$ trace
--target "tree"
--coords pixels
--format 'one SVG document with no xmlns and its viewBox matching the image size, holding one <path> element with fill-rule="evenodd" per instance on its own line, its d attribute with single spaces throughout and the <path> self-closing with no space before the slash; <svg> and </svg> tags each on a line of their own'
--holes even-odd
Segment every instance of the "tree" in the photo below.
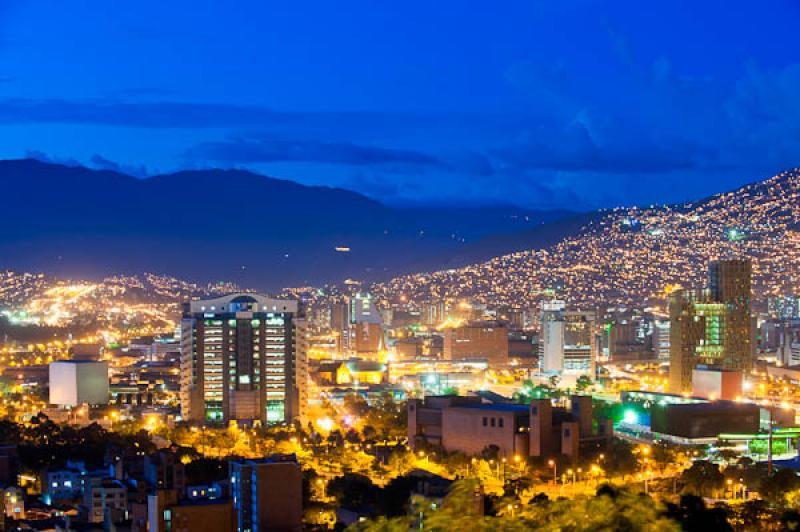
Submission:
<svg viewBox="0 0 800 532">
<path fill-rule="evenodd" d="M 689 494 L 681 496 L 679 504 L 668 504 L 666 515 L 678 522 L 685 531 L 692 532 L 696 531 L 701 532 L 706 532 L 710 531 L 719 532 L 732 531 L 733 529 L 727 519 L 727 514 L 725 510 L 720 508 L 707 508 L 702 498 L 698 496 Z"/>
<path fill-rule="evenodd" d="M 481 453 L 482 458 L 486 460 L 497 460 L 499 454 L 500 448 L 494 444 L 490 444 L 483 449 Z"/>
<path fill-rule="evenodd" d="M 577 378 L 575 388 L 576 393 L 581 393 L 591 387 L 593 383 L 590 377 L 586 375 L 582 375 Z"/>
<path fill-rule="evenodd" d="M 616 439 L 611 442 L 607 451 L 606 468 L 610 474 L 620 475 L 624 478 L 628 475 L 636 471 L 637 464 L 637 460 L 633 453 L 631 444 L 623 440 Z"/>
<path fill-rule="evenodd" d="M 717 465 L 709 461 L 702 460 L 693 462 L 691 467 L 683 472 L 681 476 L 681 480 L 689 492 L 701 496 L 711 496 L 724 486 L 724 477 Z"/>
<path fill-rule="evenodd" d="M 675 464 L 677 453 L 674 447 L 668 443 L 663 441 L 658 441 L 652 447 L 652 459 L 659 468 L 662 474 L 668 465 Z"/>
<path fill-rule="evenodd" d="M 761 483 L 759 488 L 759 492 L 765 500 L 774 505 L 780 507 L 786 506 L 787 502 L 787 495 L 795 490 L 800 489 L 800 479 L 794 471 L 790 469 L 780 469 L 770 477 L 765 478 Z"/>
<path fill-rule="evenodd" d="M 327 495 L 335 498 L 340 507 L 351 509 L 368 510 L 376 508 L 380 494 L 380 489 L 372 483 L 370 479 L 363 475 L 351 473 L 346 474 L 330 481 L 327 486 Z"/>
</svg>

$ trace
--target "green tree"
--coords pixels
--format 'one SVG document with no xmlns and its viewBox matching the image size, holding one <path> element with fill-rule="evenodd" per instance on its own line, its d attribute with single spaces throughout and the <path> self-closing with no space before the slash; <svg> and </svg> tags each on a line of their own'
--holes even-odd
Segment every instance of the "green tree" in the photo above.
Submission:
<svg viewBox="0 0 800 532">
<path fill-rule="evenodd" d="M 717 465 L 709 461 L 701 460 L 693 463 L 691 467 L 683 472 L 681 476 L 681 480 L 688 492 L 702 496 L 712 496 L 724 486 L 724 477 Z"/>
<path fill-rule="evenodd" d="M 787 504 L 787 495 L 796 490 L 800 489 L 800 479 L 794 471 L 790 469 L 780 469 L 770 477 L 765 478 L 761 483 L 759 490 L 760 495 L 771 504 L 778 507 L 785 507 Z"/>
</svg>

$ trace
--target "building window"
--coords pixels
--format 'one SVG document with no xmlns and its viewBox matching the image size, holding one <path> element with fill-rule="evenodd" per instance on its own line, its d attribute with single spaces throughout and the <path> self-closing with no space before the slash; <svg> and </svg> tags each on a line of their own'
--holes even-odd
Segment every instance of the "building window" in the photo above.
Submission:
<svg viewBox="0 0 800 532">
<path fill-rule="evenodd" d="M 504 424 L 504 422 L 503 418 L 499 418 L 498 421 L 498 426 L 501 428 L 503 428 Z"/>
<path fill-rule="evenodd" d="M 488 419 L 487 417 L 483 417 L 482 419 L 482 423 L 484 427 L 486 427 L 488 423 Z"/>
<path fill-rule="evenodd" d="M 493 416 L 491 419 L 491 427 L 495 427 L 496 425 L 496 420 Z"/>
</svg>

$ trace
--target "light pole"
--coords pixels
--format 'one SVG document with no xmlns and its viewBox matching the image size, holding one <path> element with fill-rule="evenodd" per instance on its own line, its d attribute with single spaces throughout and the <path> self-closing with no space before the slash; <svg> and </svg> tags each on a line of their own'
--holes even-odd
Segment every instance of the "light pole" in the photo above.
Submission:
<svg viewBox="0 0 800 532">
<path fill-rule="evenodd" d="M 554 483 L 557 483 L 557 463 L 553 460 L 548 460 L 548 465 L 553 468 L 553 477 Z"/>
<path fill-rule="evenodd" d="M 771 404 L 769 408 L 768 442 L 768 476 L 772 476 L 773 464 L 773 407 Z"/>
</svg>

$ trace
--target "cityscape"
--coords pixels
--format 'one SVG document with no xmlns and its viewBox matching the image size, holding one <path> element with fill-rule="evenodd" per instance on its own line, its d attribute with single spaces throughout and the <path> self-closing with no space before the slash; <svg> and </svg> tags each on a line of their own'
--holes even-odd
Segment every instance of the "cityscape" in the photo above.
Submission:
<svg viewBox="0 0 800 532">
<path fill-rule="evenodd" d="M 483 6 L 473 2 L 394 5 L 310 2 L 306 5 L 154 3 L 133 6 L 0 4 L 0 195 L 0 530 L 157 532 L 646 531 L 800 531 L 800 163 L 796 132 L 800 79 L 793 34 L 800 15 L 795 5 L 646 6 L 627 1 L 612 5 L 580 0 Z"/>
</svg>

